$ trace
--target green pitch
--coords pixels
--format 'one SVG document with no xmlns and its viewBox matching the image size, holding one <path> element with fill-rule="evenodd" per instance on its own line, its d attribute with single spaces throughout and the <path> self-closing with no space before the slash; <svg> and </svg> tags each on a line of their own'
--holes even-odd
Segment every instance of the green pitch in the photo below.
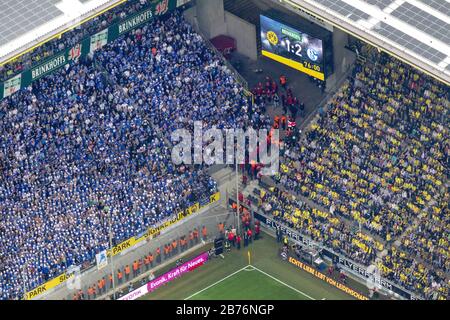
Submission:
<svg viewBox="0 0 450 320">
<path fill-rule="evenodd" d="M 319 300 L 325 299 L 330 300 L 346 300 L 353 299 L 353 297 L 287 262 L 280 259 L 278 252 L 280 245 L 269 235 L 263 234 L 263 238 L 253 242 L 248 248 L 234 249 L 230 252 L 224 253 L 223 258 L 213 258 L 204 265 L 190 272 L 141 298 L 147 300 L 183 300 L 187 299 L 220 300 L 274 300 L 278 299 L 295 300 L 306 300 L 310 299 Z M 360 285 L 350 280 L 349 285 L 363 294 L 368 295 L 367 289 Z M 184 258 L 185 261 L 209 249 L 211 244 Z M 171 266 L 157 272 L 156 277 L 174 267 Z M 251 258 L 249 263 L 248 251 Z"/>
<path fill-rule="evenodd" d="M 187 298 L 189 300 L 225 300 L 229 299 L 236 300 L 249 300 L 249 298 L 257 300 L 296 300 L 313 299 L 304 293 L 283 282 L 264 273 L 264 272 L 250 265 L 225 278 L 218 282 Z"/>
</svg>

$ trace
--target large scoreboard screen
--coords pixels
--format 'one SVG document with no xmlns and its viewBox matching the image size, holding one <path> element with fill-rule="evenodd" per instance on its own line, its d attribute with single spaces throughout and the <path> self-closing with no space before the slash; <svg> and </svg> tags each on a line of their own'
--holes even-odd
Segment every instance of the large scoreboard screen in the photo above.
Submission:
<svg viewBox="0 0 450 320">
<path fill-rule="evenodd" d="M 303 32 L 265 16 L 261 14 L 260 19 L 261 33 L 262 55 L 291 67 L 323 81 L 325 77 L 324 68 L 323 42 L 321 39 L 315 38 Z"/>
</svg>

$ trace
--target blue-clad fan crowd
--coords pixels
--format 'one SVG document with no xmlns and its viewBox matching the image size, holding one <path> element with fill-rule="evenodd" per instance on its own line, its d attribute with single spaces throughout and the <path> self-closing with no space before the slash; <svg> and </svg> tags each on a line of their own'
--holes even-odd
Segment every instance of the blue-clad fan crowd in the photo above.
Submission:
<svg viewBox="0 0 450 320">
<path fill-rule="evenodd" d="M 157 20 L 109 45 L 95 55 L 94 60 L 74 65 L 38 81 L 30 88 L 0 102 L 1 134 L 0 165 L 2 172 L 0 188 L 0 205 L 2 213 L 0 220 L 0 263 L 1 297 L 7 299 L 23 297 L 24 290 L 33 288 L 64 271 L 68 265 L 79 265 L 93 260 L 98 252 L 109 247 L 109 218 L 111 214 L 114 242 L 118 243 L 142 232 L 204 197 L 208 199 L 217 189 L 216 183 L 201 171 L 195 171 L 190 167 L 172 165 L 169 132 L 176 127 L 192 127 L 193 120 L 213 120 L 207 124 L 229 128 L 248 125 L 253 121 L 264 122 L 264 115 L 258 116 L 258 110 L 242 107 L 248 104 L 242 90 L 220 61 L 183 19 L 178 11 L 163 20 Z"/>
<path fill-rule="evenodd" d="M 137 12 L 143 8 L 148 4 L 149 0 L 128 0 L 126 3 L 113 8 L 98 16 L 75 28 L 62 34 L 61 37 L 54 38 L 43 44 L 3 65 L 0 65 L 0 81 L 4 81 L 10 79 L 15 75 L 40 63 L 46 59 L 63 50 L 72 47 L 78 43 L 84 38 L 105 29 L 112 24 Z"/>
</svg>

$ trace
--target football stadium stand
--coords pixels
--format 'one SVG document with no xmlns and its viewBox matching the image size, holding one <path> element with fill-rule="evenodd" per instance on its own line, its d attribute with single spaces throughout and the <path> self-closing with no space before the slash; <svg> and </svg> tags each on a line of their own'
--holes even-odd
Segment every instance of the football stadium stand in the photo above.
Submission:
<svg viewBox="0 0 450 320">
<path fill-rule="evenodd" d="M 217 193 L 219 185 L 202 166 L 173 165 L 171 158 L 171 133 L 179 127 L 193 132 L 194 121 L 201 121 L 205 127 L 230 128 L 271 128 L 273 121 L 267 110 L 273 107 L 273 99 L 249 99 L 251 95 L 219 55 L 176 7 L 188 1 L 161 0 L 157 3 L 146 0 L 112 1 L 80 0 L 77 14 L 65 14 L 64 2 L 47 0 L 25 12 L 13 1 L 7 1 L 9 13 L 0 13 L 0 23 L 11 25 L 0 37 L 5 46 L 0 47 L 0 130 L 0 299 L 24 299 L 24 293 L 63 273 L 72 265 L 93 266 L 97 253 L 110 248 L 110 235 L 114 245 L 138 235 Z M 280 171 L 271 180 L 276 186 L 259 195 L 259 210 L 281 223 L 363 266 L 377 265 L 383 277 L 423 299 L 450 299 L 450 220 L 448 178 L 450 161 L 449 110 L 450 52 L 448 32 L 449 17 L 448 6 L 439 7 L 439 1 L 355 0 L 356 5 L 334 0 L 302 0 L 282 0 L 282 4 L 301 8 L 343 28 L 385 51 L 366 45 L 358 49 L 365 56 L 355 63 L 347 80 L 305 126 L 298 140 L 283 140 Z M 30 24 L 17 31 L 11 21 L 4 20 L 1 15 L 11 16 L 20 11 Z M 61 31 L 70 21 L 87 17 L 94 13 L 94 17 L 76 27 Z M 41 31 L 27 40 L 15 41 L 33 27 Z M 33 11 L 47 14 L 32 22 Z M 59 65 L 53 56 L 65 52 Z M 419 26 L 419 41 L 411 36 Z M 116 27 L 114 37 L 104 31 Z M 34 46 L 34 42 L 47 37 L 45 43 Z M 423 27 L 416 22 L 418 17 L 425 21 Z M 20 47 L 23 54 L 11 57 Z M 447 24 L 430 23 L 435 18 Z M 56 64 L 42 67 L 42 61 Z"/>
<path fill-rule="evenodd" d="M 237 107 L 248 103 L 238 83 L 224 69 L 221 62 L 177 12 L 162 20 L 155 20 L 130 35 L 122 37 L 96 54 L 93 61 L 76 64 L 39 80 L 30 88 L 1 101 L 2 146 L 1 161 L 2 171 L 1 197 L 2 215 L 1 228 L 2 250 L 1 273 L 3 298 L 15 298 L 23 296 L 23 278 L 28 280 L 27 286 L 34 287 L 64 271 L 67 266 L 92 261 L 97 253 L 109 247 L 107 215 L 112 215 L 114 244 L 143 232 L 149 227 L 175 213 L 182 211 L 203 196 L 208 197 L 216 191 L 216 183 L 201 172 L 186 167 L 176 168 L 170 160 L 170 149 L 164 136 L 158 134 L 198 119 L 211 118 L 219 127 L 231 127 L 247 123 L 257 114 L 253 111 L 246 113 Z M 191 105 L 194 100 L 198 101 L 197 110 Z"/>
<path fill-rule="evenodd" d="M 326 208 L 329 213 L 326 229 L 337 225 L 340 217 L 355 221 L 363 227 L 365 232 L 378 236 L 391 246 L 381 265 L 384 275 L 409 289 L 427 292 L 436 287 L 447 295 L 449 286 L 448 277 L 450 269 L 448 233 L 443 232 L 448 226 L 448 196 L 447 180 L 449 161 L 448 146 L 449 94 L 448 87 L 421 74 L 416 70 L 385 54 L 374 54 L 372 63 L 357 65 L 351 78 L 328 104 L 320 116 L 306 129 L 304 140 L 288 149 L 277 180 L 282 185 L 296 194 L 303 196 Z M 352 241 L 354 246 L 358 246 L 364 259 L 377 248 L 362 236 L 362 240 Z M 306 216 L 298 209 L 291 218 L 292 223 L 299 228 L 314 228 L 315 224 L 304 224 L 304 219 L 310 219 L 308 211 Z M 331 239 L 335 232 L 333 227 L 329 232 Z M 399 239 L 401 243 L 393 243 Z"/>
<path fill-rule="evenodd" d="M 68 31 L 64 32 L 57 37 L 52 37 L 41 45 L 33 46 L 26 50 L 26 54 L 21 54 L 14 58 L 6 59 L 6 54 L 0 54 L 1 61 L 7 61 L 0 64 L 0 81 L 5 81 L 13 76 L 38 64 L 57 53 L 65 49 L 74 46 L 87 36 L 94 34 L 104 29 L 118 20 L 123 19 L 141 10 L 145 5 L 147 1 L 131 0 L 126 3 L 126 6 L 120 5 L 109 10 L 89 20 L 80 26 L 75 28 L 72 26 Z M 11 33 L 7 35 L 2 33 L 1 42 L 5 44 L 1 48 L 7 47 L 18 40 L 23 34 L 31 29 L 39 27 L 40 23 L 46 23 L 51 25 L 50 29 L 55 27 L 55 23 L 52 19 L 51 15 L 40 15 L 41 12 L 58 12 L 62 14 L 54 5 L 57 1 L 50 1 L 40 2 L 33 4 L 28 3 L 24 4 L 17 1 L 11 1 L 11 5 L 5 4 L 6 10 L 2 10 L 2 14 L 6 19 L 1 19 L 2 29 L 11 28 Z M 13 24 L 7 18 L 15 20 L 19 27 Z M 20 39 L 19 43 L 23 45 L 26 40 Z M 39 21 L 33 18 L 34 16 L 39 16 Z"/>
</svg>

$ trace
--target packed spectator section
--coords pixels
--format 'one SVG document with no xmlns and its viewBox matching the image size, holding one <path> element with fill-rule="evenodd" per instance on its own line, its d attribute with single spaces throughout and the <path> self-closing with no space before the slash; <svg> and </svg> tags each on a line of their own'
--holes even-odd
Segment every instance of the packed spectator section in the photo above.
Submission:
<svg viewBox="0 0 450 320">
<path fill-rule="evenodd" d="M 216 192 L 216 182 L 199 168 L 172 165 L 170 131 L 176 128 L 192 128 L 196 119 L 221 128 L 241 127 L 263 119 L 251 107 L 240 86 L 202 39 L 182 17 L 179 11 L 168 16 L 154 21 L 106 46 L 90 60 L 74 64 L 36 82 L 30 87 L 0 102 L 0 112 L 2 131 L 0 161 L 2 172 L 0 190 L 0 204 L 2 212 L 0 226 L 1 253 L 0 258 L 1 296 L 4 300 L 22 298 L 25 292 L 64 272 L 68 266 L 88 264 L 95 259 L 95 254 L 109 247 L 109 219 L 111 219 L 114 244 L 144 232 L 149 228 L 186 209 L 193 203 Z"/>
<path fill-rule="evenodd" d="M 105 29 L 109 26 L 116 22 L 132 15 L 146 6 L 150 0 L 130 0 L 125 3 L 113 8 L 98 16 L 64 33 L 59 37 L 54 37 L 43 44 L 34 48 L 28 52 L 15 58 L 6 64 L 0 66 L 0 82 L 10 79 L 15 75 L 40 63 L 65 49 L 70 48 L 79 43 L 82 39 Z"/>
<path fill-rule="evenodd" d="M 353 238 L 343 235 L 338 238 L 351 240 L 352 245 L 342 245 L 340 249 L 350 247 L 349 255 L 355 257 L 355 245 L 363 252 L 356 260 L 366 265 L 374 261 L 372 252 L 378 250 L 383 258 L 375 260 L 383 276 L 422 297 L 448 299 L 450 285 L 448 186 L 449 148 L 449 93 L 448 88 L 399 61 L 384 54 L 373 54 L 372 61 L 366 64 L 357 64 L 351 77 L 305 131 L 301 141 L 290 145 L 281 166 L 280 173 L 275 179 L 281 186 L 327 210 L 328 219 L 307 224 L 310 214 L 306 219 L 300 205 L 292 216 L 284 214 L 290 224 L 313 235 L 316 227 L 318 236 L 326 243 L 337 230 L 330 228 L 332 219 L 344 219 L 350 224 L 360 225 L 363 231 Z M 381 247 L 378 242 L 386 244 Z"/>
<path fill-rule="evenodd" d="M 193 130 L 194 121 L 202 121 L 205 127 L 230 128 L 269 128 L 274 121 L 265 113 L 268 106 L 281 104 L 285 115 L 289 109 L 294 121 L 298 111 L 303 115 L 304 106 L 287 87 L 279 90 L 276 83 L 259 84 L 254 90 L 256 104 L 251 103 L 242 88 L 221 60 L 177 11 L 143 26 L 107 45 L 85 61 L 80 61 L 37 81 L 29 88 L 0 101 L 0 169 L 2 173 L 0 185 L 0 298 L 5 299 L 21 299 L 25 292 L 64 272 L 71 265 L 91 264 L 98 252 L 108 248 L 110 231 L 115 244 L 145 231 L 217 191 L 217 183 L 199 166 L 175 166 L 171 160 L 171 133 L 178 128 Z M 367 64 L 357 63 L 350 78 L 307 127 L 300 141 L 290 140 L 285 146 L 279 174 L 273 178 L 279 187 L 261 196 L 261 208 L 277 220 L 365 266 L 376 264 L 386 278 L 427 299 L 448 299 L 450 285 L 448 180 L 449 156 L 449 88 L 386 55 L 373 52 Z M 133 1 L 125 7 L 121 6 L 37 49 L 1 69 L 0 79 L 4 79 L 106 27 L 114 21 L 138 11 L 147 1 Z"/>
</svg>

